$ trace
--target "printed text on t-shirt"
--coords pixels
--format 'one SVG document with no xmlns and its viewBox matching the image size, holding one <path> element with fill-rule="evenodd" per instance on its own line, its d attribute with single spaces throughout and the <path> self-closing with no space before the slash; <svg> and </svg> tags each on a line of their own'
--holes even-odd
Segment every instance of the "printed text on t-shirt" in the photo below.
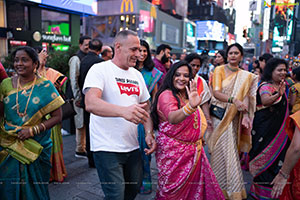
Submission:
<svg viewBox="0 0 300 200">
<path fill-rule="evenodd" d="M 121 95 L 122 94 L 127 94 L 128 96 L 135 95 L 139 96 L 140 92 L 140 90 L 139 86 L 138 81 L 122 78 L 115 78 L 117 82 L 118 87 L 119 87 Z"/>
</svg>

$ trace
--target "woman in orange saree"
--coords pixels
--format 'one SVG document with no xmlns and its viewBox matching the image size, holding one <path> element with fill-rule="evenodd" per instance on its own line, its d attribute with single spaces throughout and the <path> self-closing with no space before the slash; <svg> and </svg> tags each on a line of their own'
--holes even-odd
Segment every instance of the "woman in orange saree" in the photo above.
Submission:
<svg viewBox="0 0 300 200">
<path fill-rule="evenodd" d="M 239 63 L 243 57 L 243 48 L 238 44 L 236 43 L 229 46 L 226 53 L 228 60 L 228 64 L 216 67 L 213 74 L 213 96 L 211 100 L 211 113 L 214 129 L 211 134 L 206 134 L 206 140 L 208 145 L 208 149 L 211 154 L 211 165 L 214 172 L 226 199 L 245 199 L 247 196 L 244 184 L 243 176 L 240 163 L 239 153 L 243 152 L 247 153 L 251 148 L 251 137 L 250 132 L 255 109 L 256 102 L 257 76 L 249 72 L 239 69 Z"/>
<path fill-rule="evenodd" d="M 203 113 L 199 106 L 201 102 L 201 96 L 198 95 L 197 88 L 197 82 L 192 79 L 192 71 L 188 63 L 182 61 L 174 64 L 167 74 L 156 96 L 153 106 L 151 115 L 154 123 L 154 129 L 158 129 L 156 161 L 158 169 L 158 188 L 156 198 L 160 200 L 175 199 L 183 199 L 187 200 L 202 199 L 225 199 L 210 166 L 202 146 L 202 138 L 207 126 L 207 124 Z"/>
<path fill-rule="evenodd" d="M 61 131 L 61 123 L 55 125 L 55 126 L 51 128 L 51 134 L 50 138 L 51 138 L 53 143 L 51 153 L 51 157 L 50 161 L 52 166 L 50 176 L 50 181 L 52 181 L 63 182 L 65 177 L 67 176 L 67 173 L 63 157 L 63 141 Z M 67 79 L 67 77 L 62 74 L 54 69 L 46 67 L 46 63 L 48 55 L 46 51 L 39 49 L 36 48 L 39 53 L 40 66 L 38 70 L 38 73 L 43 77 L 47 79 L 52 82 L 58 91 L 61 92 L 63 84 Z M 47 118 L 49 117 L 51 116 L 47 116 Z"/>
</svg>

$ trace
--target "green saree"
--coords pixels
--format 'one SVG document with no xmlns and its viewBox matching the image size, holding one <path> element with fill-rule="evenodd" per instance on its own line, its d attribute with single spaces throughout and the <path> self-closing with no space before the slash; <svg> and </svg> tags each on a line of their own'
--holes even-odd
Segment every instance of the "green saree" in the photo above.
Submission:
<svg viewBox="0 0 300 200">
<path fill-rule="evenodd" d="M 4 105 L 4 119 L 1 120 L 0 133 L 0 189 L 1 199 L 49 199 L 48 186 L 50 175 L 50 170 L 51 166 L 50 161 L 52 142 L 50 138 L 50 129 L 23 141 L 16 138 L 18 132 L 23 128 L 30 127 L 41 123 L 46 115 L 60 107 L 64 102 L 51 82 L 43 78 L 38 78 L 34 87 L 28 106 L 25 117 L 20 117 L 17 113 L 16 99 L 17 89 L 12 87 L 12 79 L 8 78 L 3 81 L 0 86 L 0 100 Z M 18 92 L 18 102 L 20 106 L 20 112 L 24 112 L 29 95 L 32 87 L 27 88 Z M 23 87 L 28 86 L 33 83 L 29 83 Z"/>
</svg>

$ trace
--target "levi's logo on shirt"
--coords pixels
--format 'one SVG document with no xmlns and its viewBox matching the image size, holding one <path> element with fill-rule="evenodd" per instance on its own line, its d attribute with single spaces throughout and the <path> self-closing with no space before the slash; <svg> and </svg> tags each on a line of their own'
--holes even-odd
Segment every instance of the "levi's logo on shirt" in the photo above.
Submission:
<svg viewBox="0 0 300 200">
<path fill-rule="evenodd" d="M 139 96 L 140 92 L 140 89 L 137 81 L 123 78 L 115 78 L 117 82 L 118 87 L 119 87 L 121 95 L 122 94 L 127 94 L 128 96 L 135 95 Z"/>
</svg>

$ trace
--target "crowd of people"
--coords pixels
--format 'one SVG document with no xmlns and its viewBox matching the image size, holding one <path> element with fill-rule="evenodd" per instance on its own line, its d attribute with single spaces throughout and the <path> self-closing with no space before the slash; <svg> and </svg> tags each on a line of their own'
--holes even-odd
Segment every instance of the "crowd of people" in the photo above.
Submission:
<svg viewBox="0 0 300 200">
<path fill-rule="evenodd" d="M 75 111 L 76 142 L 75 157 L 87 158 L 89 167 L 96 167 L 105 199 L 134 199 L 138 193 L 147 194 L 152 193 L 152 185 L 150 165 L 152 152 L 154 152 L 158 171 L 158 179 L 156 195 L 157 200 L 179 199 L 300 199 L 300 193 L 300 67 L 290 66 L 285 60 L 266 53 L 256 58 L 244 58 L 243 47 L 237 43 L 231 45 L 225 50 L 218 51 L 214 58 L 194 53 L 183 53 L 178 61 L 170 45 L 162 44 L 156 48 L 156 55 L 152 55 L 149 44 L 134 32 L 129 30 L 122 30 L 115 36 L 113 46 L 103 45 L 99 39 L 83 36 L 79 39 L 79 51 L 69 59 L 69 78 L 46 65 L 48 53 L 39 47 L 32 48 L 27 46 L 17 48 L 12 54 L 15 76 L 8 77 L 0 64 L 0 194 L 1 199 L 49 199 L 48 183 L 52 181 L 63 182 L 67 174 L 62 152 L 63 148 L 61 128 L 63 98 L 65 85 L 70 85 Z M 249 170 L 253 178 L 250 192 L 246 192 L 242 170 Z M 206 144 L 208 151 L 203 151 Z"/>
</svg>

